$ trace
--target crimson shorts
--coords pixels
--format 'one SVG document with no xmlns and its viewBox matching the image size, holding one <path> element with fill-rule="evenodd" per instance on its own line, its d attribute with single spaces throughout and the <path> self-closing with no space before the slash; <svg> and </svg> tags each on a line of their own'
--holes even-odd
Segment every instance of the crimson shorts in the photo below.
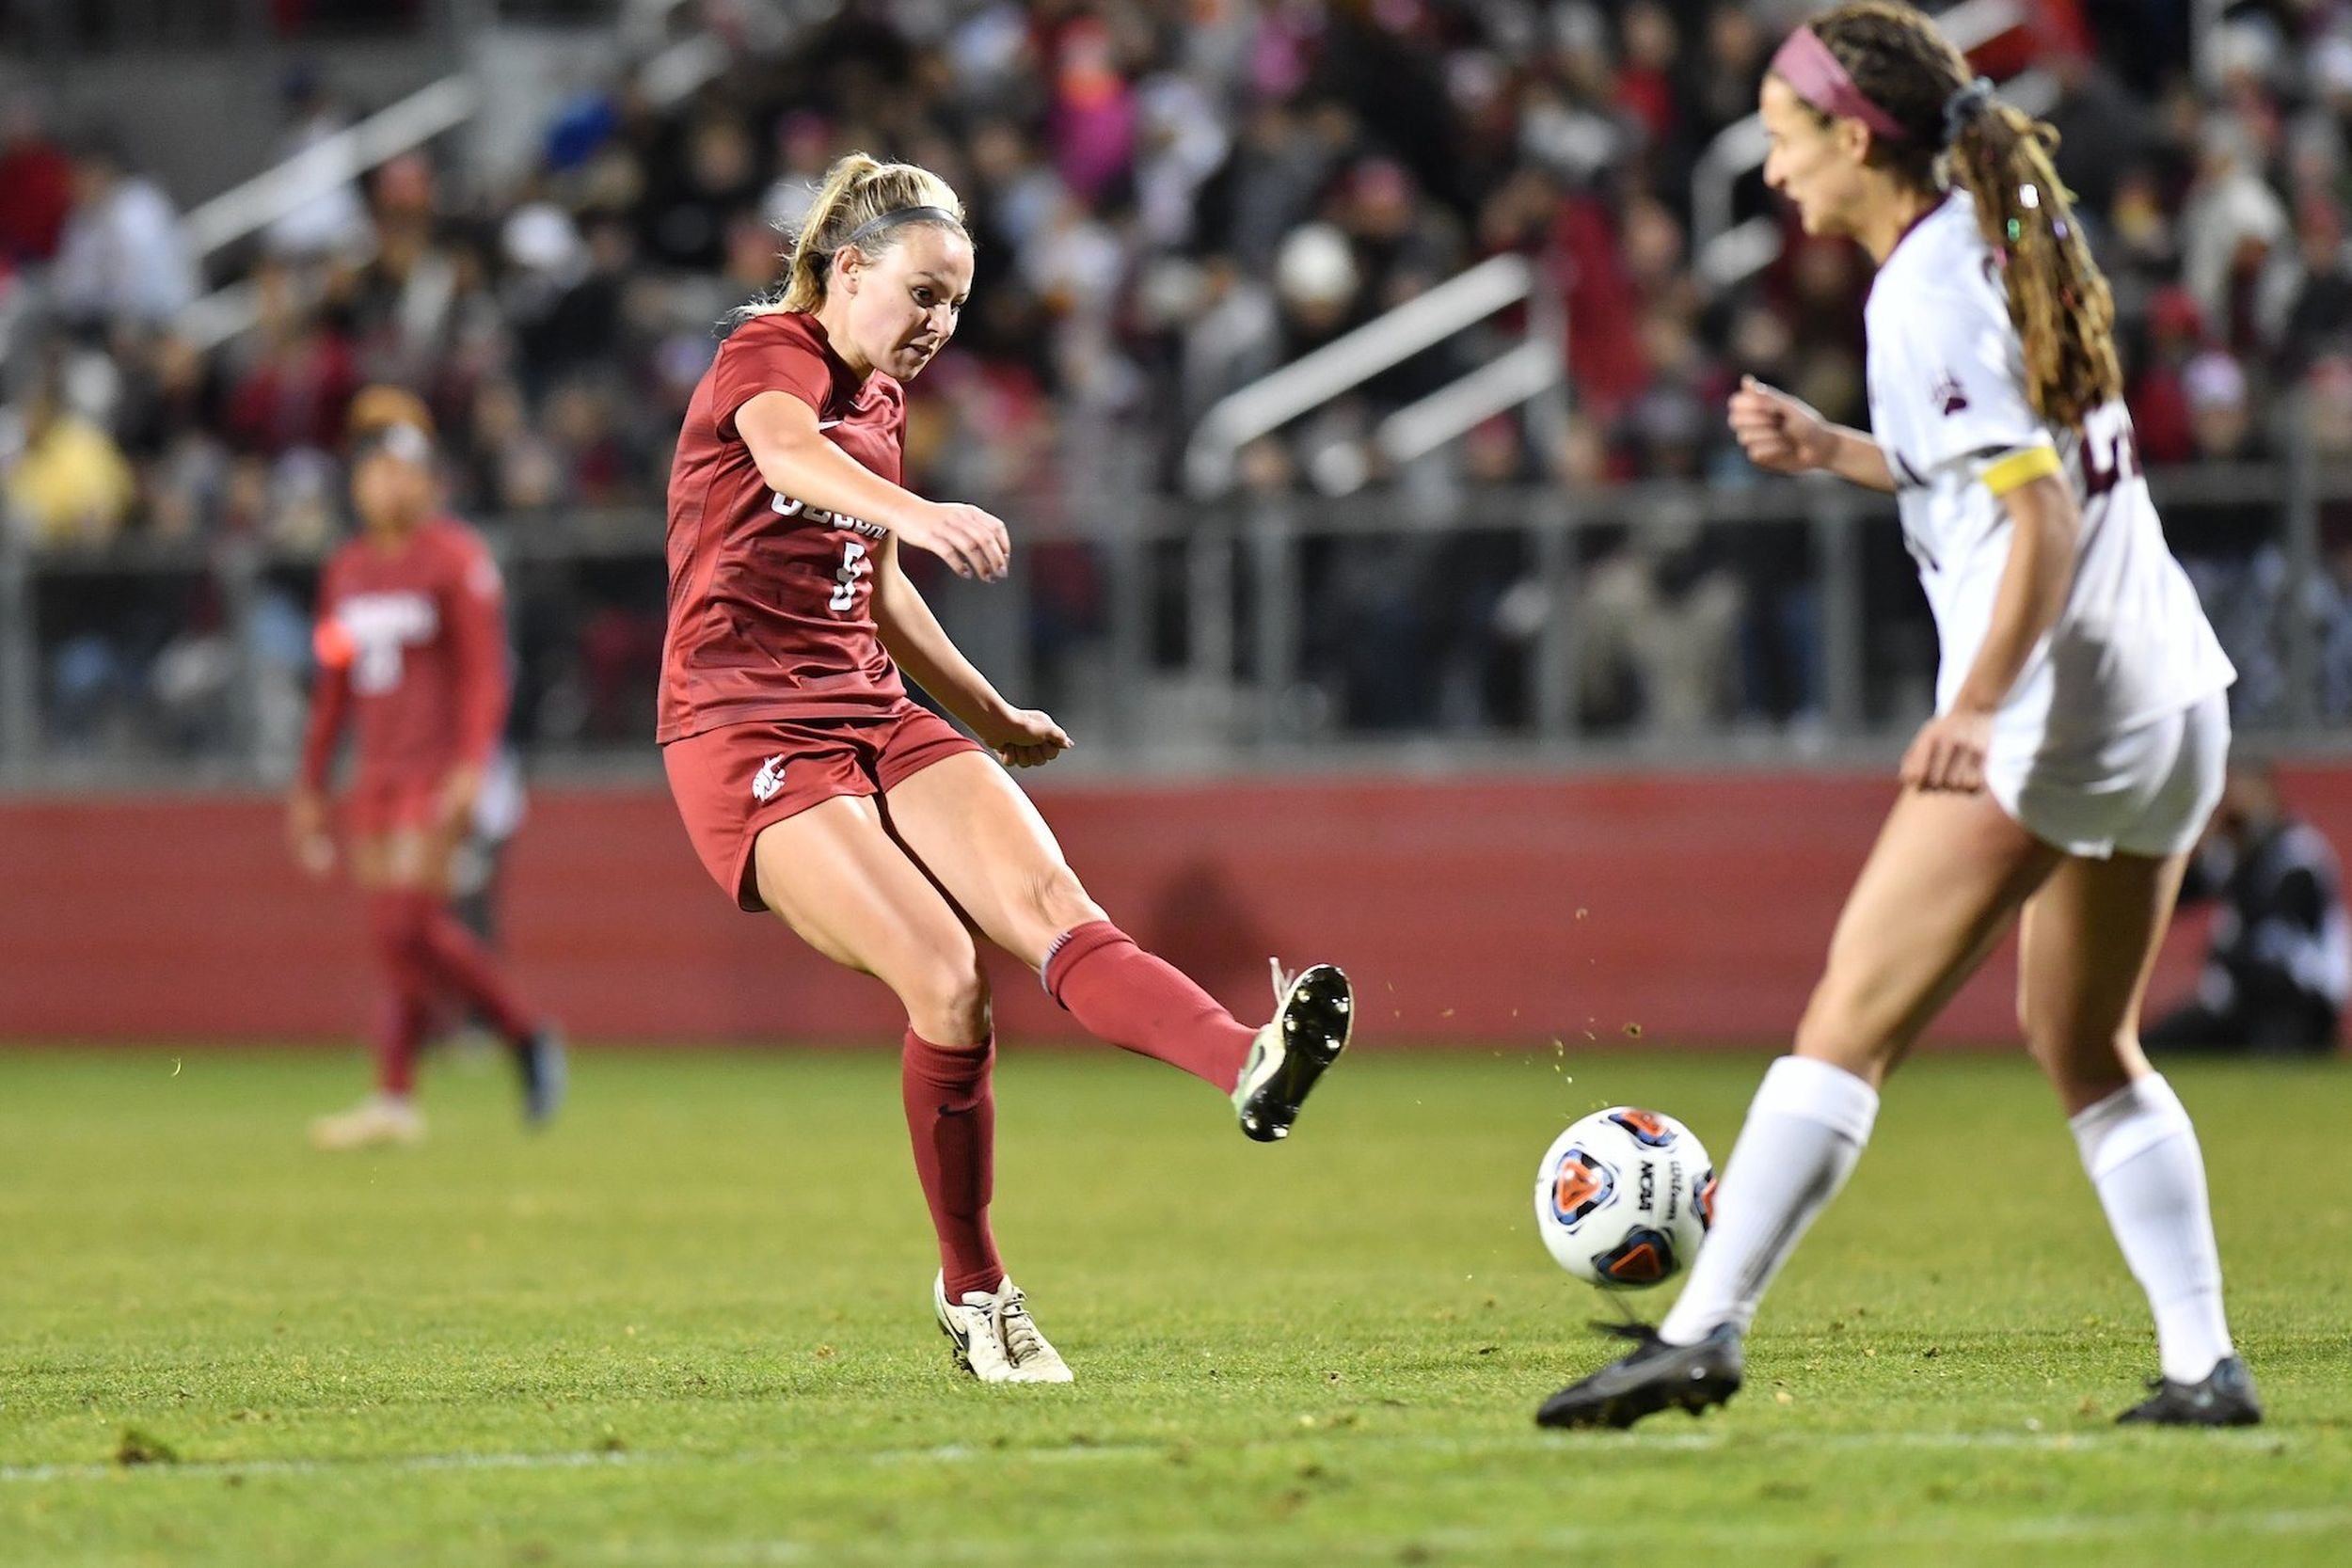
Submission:
<svg viewBox="0 0 2352 1568">
<path fill-rule="evenodd" d="M 355 837 L 375 837 L 398 829 L 429 825 L 434 817 L 434 807 L 442 784 L 439 777 L 360 778 L 349 791 L 344 802 L 345 830 Z"/>
<path fill-rule="evenodd" d="M 695 850 L 714 880 L 747 912 L 764 911 L 752 872 L 752 851 L 760 831 L 834 797 L 883 794 L 917 772 L 959 752 L 985 750 L 935 714 L 905 698 L 879 720 L 763 720 L 715 728 L 664 745 L 663 760 L 671 789 Z"/>
</svg>

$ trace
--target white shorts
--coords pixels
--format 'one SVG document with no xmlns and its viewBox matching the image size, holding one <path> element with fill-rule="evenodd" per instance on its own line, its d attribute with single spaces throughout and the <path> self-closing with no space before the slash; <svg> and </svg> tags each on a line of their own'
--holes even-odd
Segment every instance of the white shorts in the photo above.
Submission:
<svg viewBox="0 0 2352 1568">
<path fill-rule="evenodd" d="M 2222 794 L 2231 734 L 2226 693 L 2214 693 L 2181 710 L 2137 728 L 2103 737 L 2042 742 L 2038 749 L 2004 747 L 1997 736 L 1987 760 L 1986 786 L 2004 811 L 2038 839 L 2071 855 L 2106 859 L 2116 853 L 2160 859 L 2194 847 Z"/>
</svg>

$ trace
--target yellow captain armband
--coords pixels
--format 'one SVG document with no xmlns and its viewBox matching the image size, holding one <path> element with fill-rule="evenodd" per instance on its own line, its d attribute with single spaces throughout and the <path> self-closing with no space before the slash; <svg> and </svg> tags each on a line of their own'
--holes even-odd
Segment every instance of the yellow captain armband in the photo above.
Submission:
<svg viewBox="0 0 2352 1568">
<path fill-rule="evenodd" d="M 1980 474 L 1982 482 L 1995 497 L 2001 497 L 2037 479 L 2058 475 L 2062 470 L 2058 455 L 2053 447 L 2041 445 L 2017 451 L 1990 464 Z"/>
</svg>

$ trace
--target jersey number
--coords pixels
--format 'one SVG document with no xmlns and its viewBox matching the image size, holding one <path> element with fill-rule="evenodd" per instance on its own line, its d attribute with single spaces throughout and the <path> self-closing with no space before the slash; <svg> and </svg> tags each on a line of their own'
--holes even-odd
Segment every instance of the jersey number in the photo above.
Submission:
<svg viewBox="0 0 2352 1568">
<path fill-rule="evenodd" d="M 866 546 L 858 539 L 845 540 L 842 562 L 834 576 L 835 584 L 828 605 L 835 612 L 845 612 L 853 609 L 859 579 L 873 571 Z"/>
</svg>

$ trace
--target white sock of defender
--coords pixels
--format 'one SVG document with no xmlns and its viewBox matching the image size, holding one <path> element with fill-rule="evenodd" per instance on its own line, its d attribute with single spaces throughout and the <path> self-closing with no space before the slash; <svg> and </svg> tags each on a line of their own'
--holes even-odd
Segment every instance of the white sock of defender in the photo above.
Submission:
<svg viewBox="0 0 2352 1568">
<path fill-rule="evenodd" d="M 2082 1157 L 2127 1262 L 2148 1297 L 2155 1321 L 2163 1376 L 2178 1383 L 2201 1382 L 2233 1350 L 2222 1305 L 2221 1275 L 2200 1147 L 2186 1111 L 2164 1077 L 2151 1072 L 2069 1118 Z"/>
<path fill-rule="evenodd" d="M 1879 1103 L 1877 1090 L 1847 1070 L 1817 1059 L 1785 1055 L 1772 1064 L 1755 1098 L 1729 1161 L 1718 1180 L 1715 1219 L 1684 1290 L 1660 1328 L 1662 1337 L 1673 1343 L 1692 1344 L 1726 1322 L 1745 1333 L 1767 1287 L 1811 1223 L 1843 1186 L 1868 1138 Z"/>
</svg>

